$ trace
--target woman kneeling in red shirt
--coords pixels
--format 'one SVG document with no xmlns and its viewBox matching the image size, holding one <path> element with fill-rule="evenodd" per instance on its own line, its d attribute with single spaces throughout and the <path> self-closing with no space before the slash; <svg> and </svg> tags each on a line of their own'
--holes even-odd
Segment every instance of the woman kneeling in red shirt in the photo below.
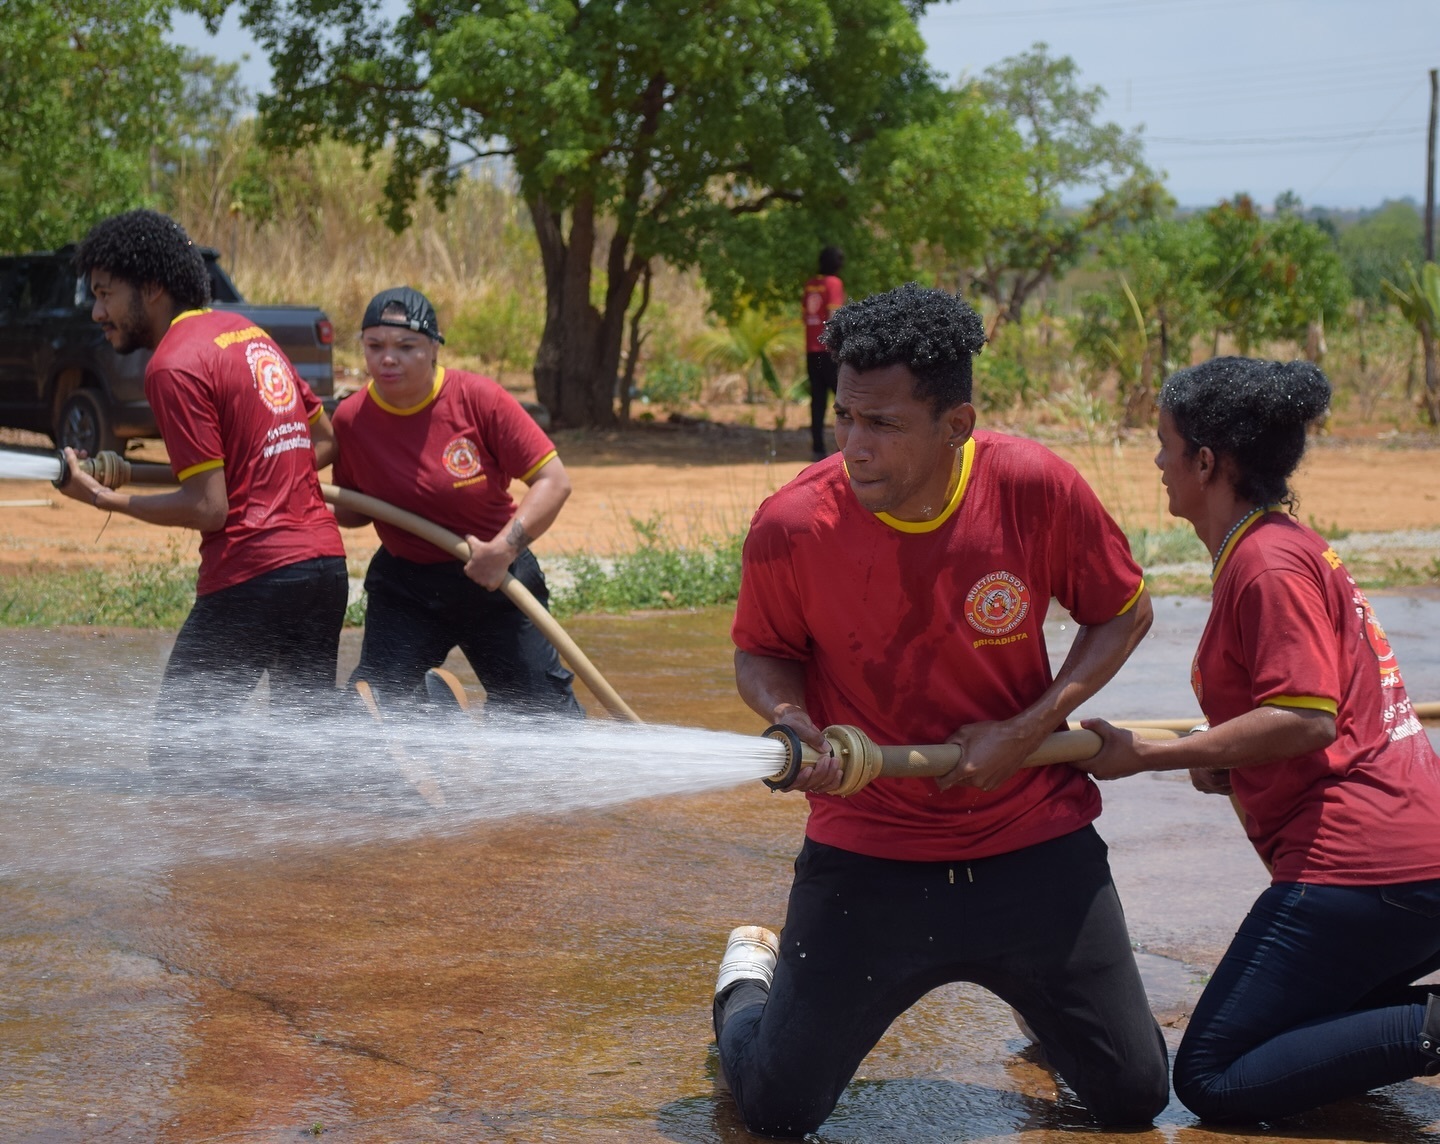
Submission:
<svg viewBox="0 0 1440 1144">
<path fill-rule="evenodd" d="M 1313 364 L 1220 358 L 1172 375 L 1161 390 L 1158 464 L 1172 514 L 1190 521 L 1213 555 L 1213 608 L 1195 656 L 1191 683 L 1211 729 L 1174 742 L 1145 742 L 1098 719 L 1084 722 L 1106 740 L 1102 752 L 1082 768 L 1105 780 L 1147 771 L 1187 769 L 1200 791 L 1233 794 L 1245 814 L 1247 835 L 1272 871 L 1273 883 L 1256 901 L 1199 1001 L 1174 1062 L 1174 1092 L 1187 1107 L 1208 1121 L 1265 1121 L 1440 1069 L 1440 987 L 1411 984 L 1440 968 L 1440 762 L 1412 709 L 1393 654 L 1367 600 L 1327 541 L 1292 518 L 1294 499 L 1287 482 L 1304 452 L 1307 427 L 1327 410 L 1331 387 Z"/>
</svg>

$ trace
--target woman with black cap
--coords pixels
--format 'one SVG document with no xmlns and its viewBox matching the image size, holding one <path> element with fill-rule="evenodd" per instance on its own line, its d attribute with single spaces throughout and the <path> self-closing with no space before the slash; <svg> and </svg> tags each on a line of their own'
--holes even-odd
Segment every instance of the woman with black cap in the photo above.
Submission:
<svg viewBox="0 0 1440 1144">
<path fill-rule="evenodd" d="M 1251 841 L 1272 871 L 1272 885 L 1258 898 L 1200 998 L 1175 1058 L 1174 1087 L 1180 1101 L 1207 1121 L 1266 1121 L 1412 1077 L 1440 1073 L 1440 986 L 1413 985 L 1440 968 L 1440 761 L 1417 719 L 1386 636 L 1364 595 L 1329 542 L 1293 518 L 1294 497 L 1287 484 L 1305 449 L 1306 429 L 1327 410 L 1331 387 L 1317 366 L 1222 357 L 1170 376 L 1160 396 L 1158 465 L 1173 515 L 1189 520 L 1213 556 L 1211 614 L 1194 659 L 1191 681 L 1210 730 L 1171 742 L 1147 742 L 1097 719 L 1083 722 L 1104 738 L 1104 750 L 1080 768 L 1107 780 L 1145 771 L 1187 769 L 1200 791 L 1234 794 Z"/>
<path fill-rule="evenodd" d="M 465 536 L 473 554 L 464 564 L 432 545 L 382 521 L 374 522 L 382 544 L 366 572 L 367 612 L 361 659 L 351 680 L 366 680 L 382 707 L 418 703 L 425 697 L 425 675 L 458 646 L 472 665 L 492 704 L 524 711 L 582 714 L 571 688 L 572 678 L 545 637 L 498 589 L 508 571 L 544 604 L 549 592 L 529 545 L 554 522 L 572 487 L 550 439 L 512 396 L 490 378 L 438 366 L 438 346 L 444 343 L 433 306 L 419 291 L 399 286 L 377 294 L 365 309 L 361 338 L 370 382 L 338 406 L 333 419 L 338 452 L 333 471 L 335 483 L 396 505 Z M 530 489 L 518 508 L 507 490 L 513 478 L 525 482 Z M 338 511 L 339 523 L 350 528 L 370 522 L 356 512 Z"/>
</svg>

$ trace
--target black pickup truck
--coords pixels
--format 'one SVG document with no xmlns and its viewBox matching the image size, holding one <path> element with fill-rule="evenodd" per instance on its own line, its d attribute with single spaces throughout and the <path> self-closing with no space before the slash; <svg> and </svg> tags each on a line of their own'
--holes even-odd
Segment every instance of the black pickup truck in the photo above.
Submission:
<svg viewBox="0 0 1440 1144">
<path fill-rule="evenodd" d="M 90 317 L 92 299 L 87 284 L 72 268 L 73 246 L 56 251 L 0 258 L 0 426 L 48 433 L 59 447 L 68 446 L 93 454 L 103 449 L 122 451 L 130 438 L 158 436 L 153 414 L 144 396 L 143 378 L 150 351 L 116 355 Z M 214 308 L 243 313 L 274 339 L 327 408 L 333 408 L 333 327 L 324 313 L 314 307 L 253 305 L 245 302 L 218 262 L 215 249 L 202 248 L 211 279 Z"/>
</svg>

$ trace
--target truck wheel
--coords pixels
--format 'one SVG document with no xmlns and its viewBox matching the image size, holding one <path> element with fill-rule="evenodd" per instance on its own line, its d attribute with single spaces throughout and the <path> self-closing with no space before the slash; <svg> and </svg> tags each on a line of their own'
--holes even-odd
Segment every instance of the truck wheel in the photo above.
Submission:
<svg viewBox="0 0 1440 1144">
<path fill-rule="evenodd" d="M 70 447 L 94 457 L 100 451 L 122 451 L 122 444 L 113 432 L 109 413 L 100 394 L 95 390 L 81 388 L 71 393 L 62 406 L 56 427 L 55 440 L 58 448 Z"/>
</svg>

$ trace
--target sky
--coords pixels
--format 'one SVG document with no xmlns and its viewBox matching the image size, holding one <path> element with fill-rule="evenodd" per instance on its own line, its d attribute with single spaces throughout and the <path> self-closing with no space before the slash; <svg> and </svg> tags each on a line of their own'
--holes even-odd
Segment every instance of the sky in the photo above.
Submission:
<svg viewBox="0 0 1440 1144">
<path fill-rule="evenodd" d="M 1083 84 L 1104 87 L 1103 118 L 1143 131 L 1146 156 L 1182 206 L 1204 206 L 1243 191 L 1267 205 L 1281 192 L 1294 191 L 1306 205 L 1346 209 L 1378 206 L 1385 199 L 1409 197 L 1423 203 L 1430 67 L 1440 67 L 1440 3 L 1435 0 L 954 0 L 929 6 L 920 23 L 931 65 L 952 83 L 975 75 L 1040 41 L 1076 61 Z M 261 51 L 231 10 L 218 36 L 210 37 L 196 17 L 177 16 L 172 39 L 230 62 L 248 54 L 241 79 L 252 92 L 268 90 L 270 70 Z"/>
</svg>

